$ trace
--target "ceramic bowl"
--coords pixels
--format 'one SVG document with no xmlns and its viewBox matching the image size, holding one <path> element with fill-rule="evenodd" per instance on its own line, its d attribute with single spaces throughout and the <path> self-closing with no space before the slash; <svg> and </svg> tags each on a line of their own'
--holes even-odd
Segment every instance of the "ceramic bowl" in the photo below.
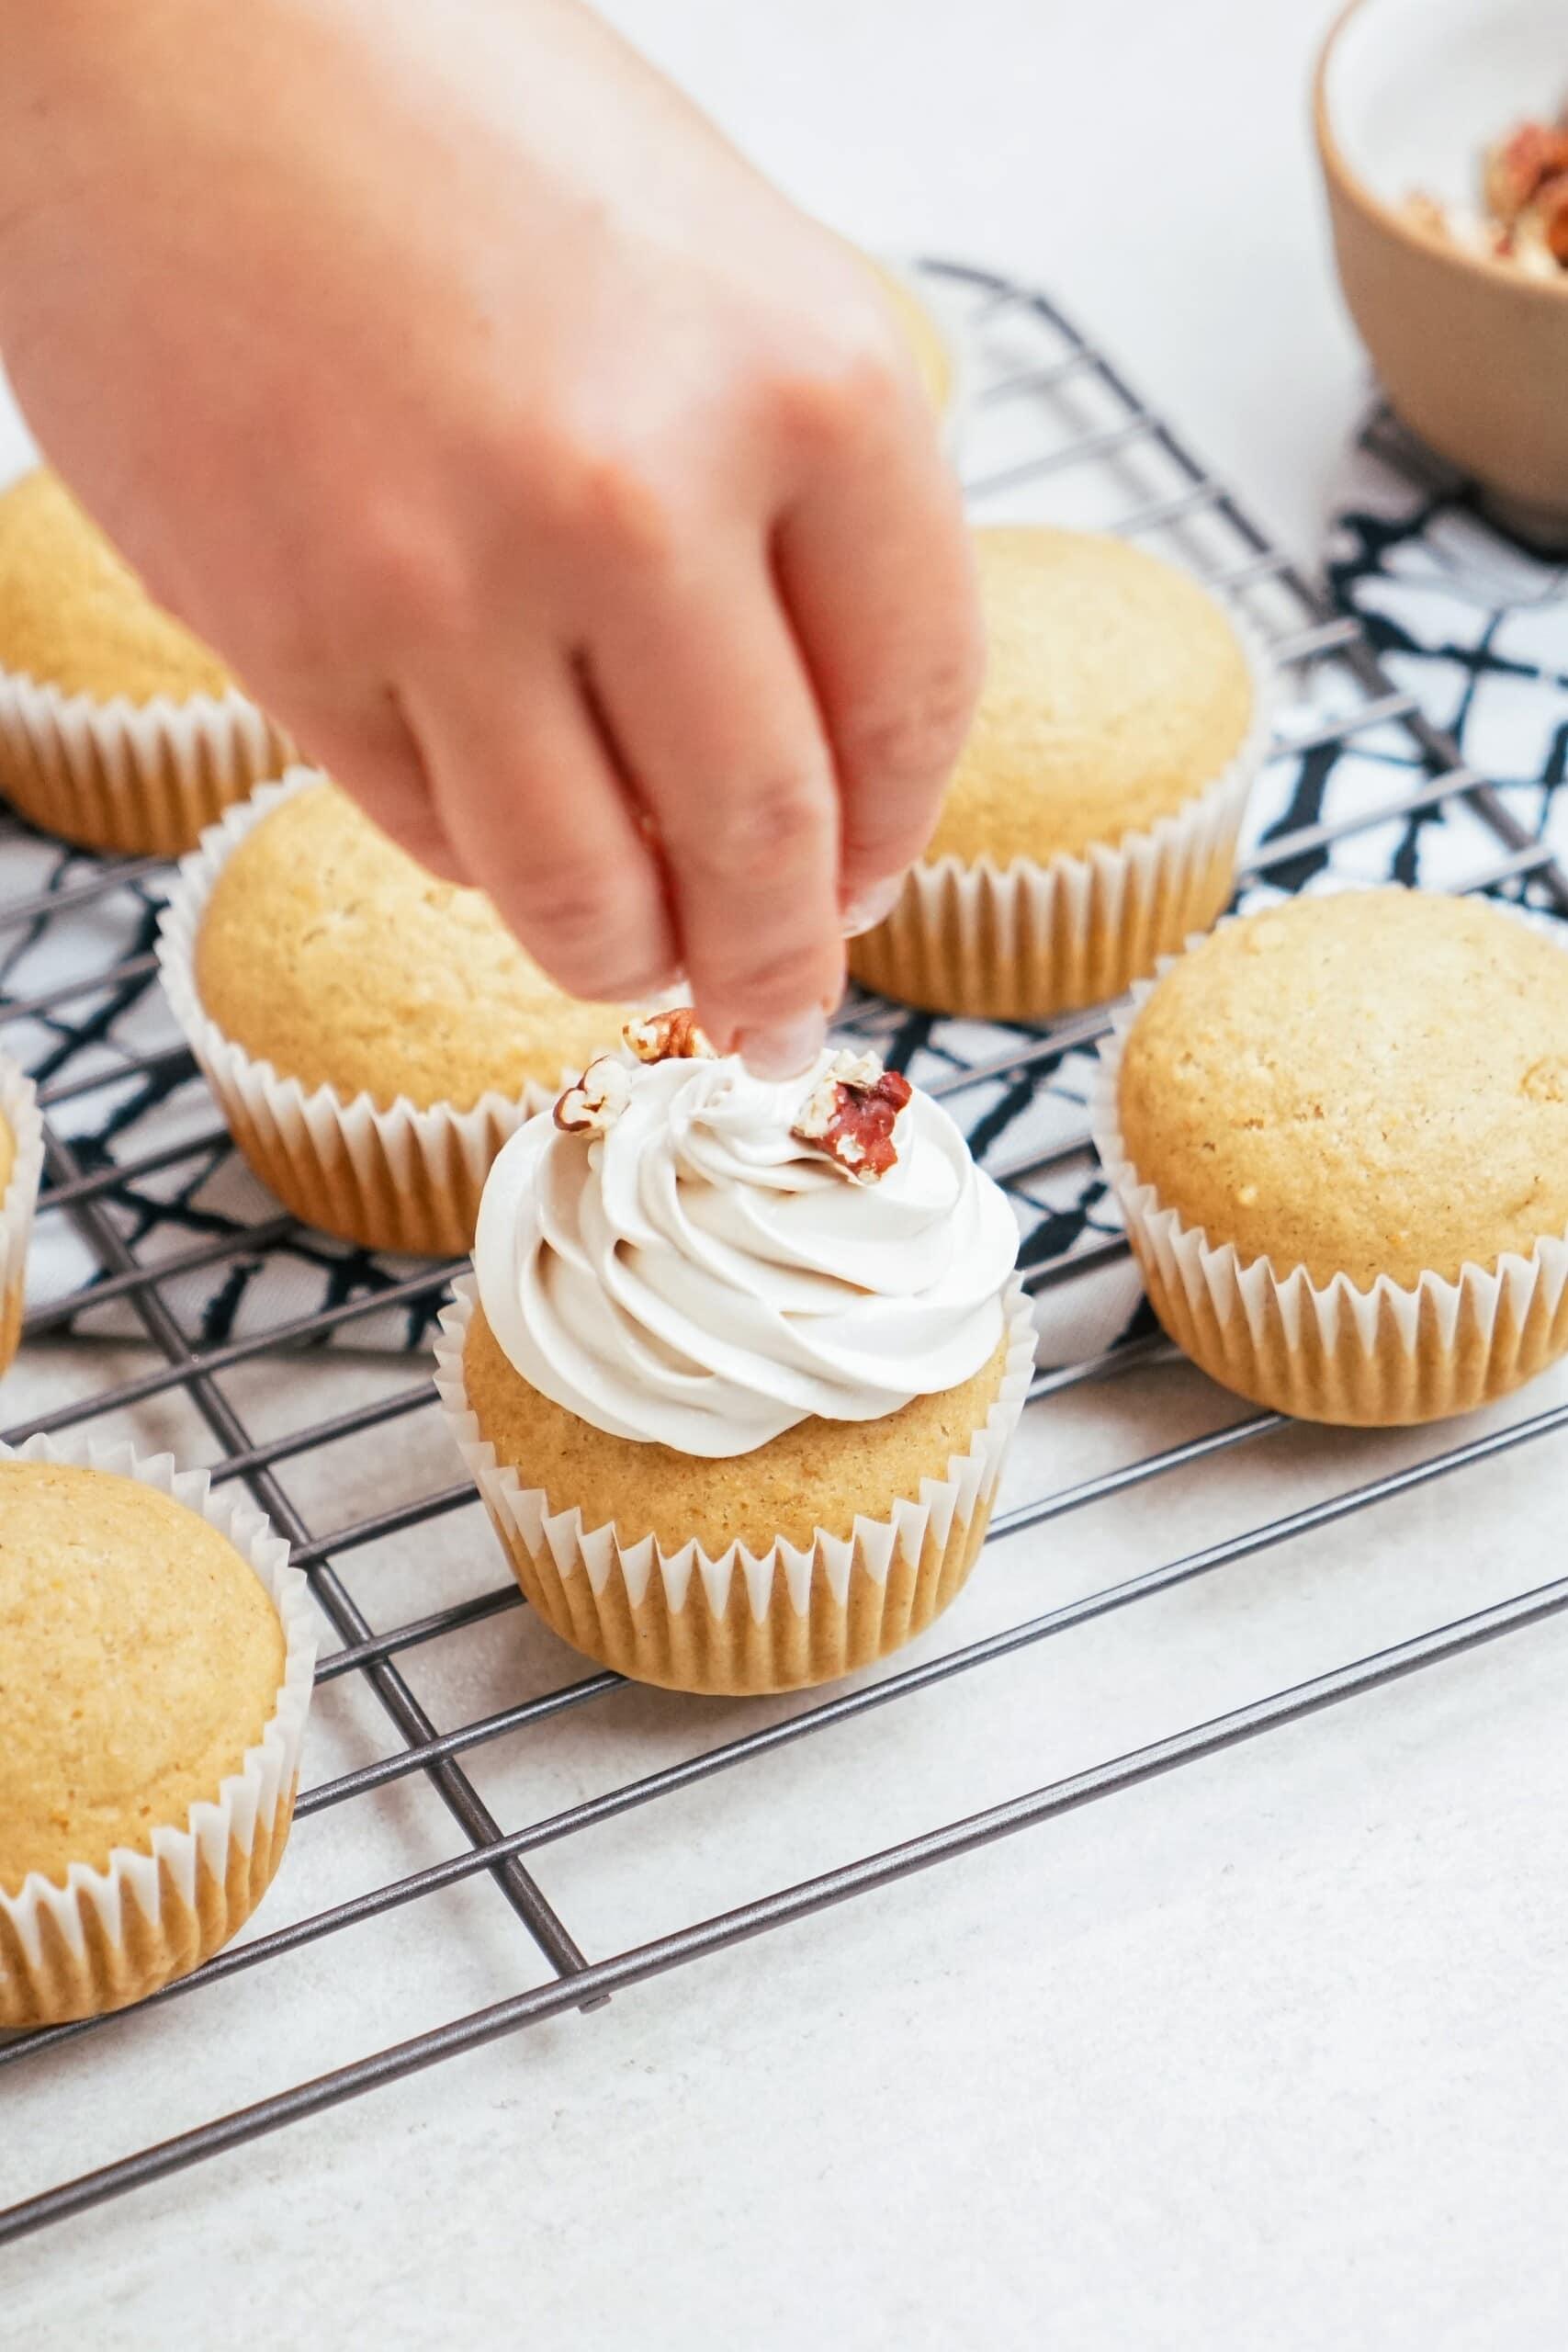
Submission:
<svg viewBox="0 0 1568 2352">
<path fill-rule="evenodd" d="M 1483 152 L 1521 117 L 1553 119 L 1568 96 L 1568 38 L 1562 0 L 1353 0 L 1331 30 L 1316 70 L 1315 124 L 1339 275 L 1347 302 L 1397 413 L 1431 447 L 1474 477 L 1504 520 L 1529 537 L 1568 543 L 1568 272 L 1559 284 L 1448 245 L 1404 218 L 1404 201 L 1416 190 L 1473 211 Z"/>
</svg>

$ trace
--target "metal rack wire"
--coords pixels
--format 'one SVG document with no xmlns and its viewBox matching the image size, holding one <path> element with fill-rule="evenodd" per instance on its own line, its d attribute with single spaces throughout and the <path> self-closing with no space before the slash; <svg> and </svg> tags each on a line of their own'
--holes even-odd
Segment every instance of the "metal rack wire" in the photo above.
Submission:
<svg viewBox="0 0 1568 2352">
<path fill-rule="evenodd" d="M 355 1678 L 372 1694 L 395 1746 L 305 1792 L 297 1809 L 300 1840 L 321 1815 L 422 1776 L 462 1835 L 460 1849 L 277 1928 L 259 1928 L 135 2013 L 173 2036 L 212 1985 L 478 1878 L 489 1878 L 549 1967 L 547 1980 L 25 2198 L 0 2214 L 0 2245 L 468 2050 L 646 1980 L 1272 1730 L 1568 1608 L 1568 1577 L 1512 1597 L 1126 1753 L 619 1951 L 592 1960 L 529 1870 L 529 1858 L 604 1823 L 1187 1582 L 1568 1428 L 1568 1405 L 1531 1409 L 1364 1482 L 962 1645 L 940 1647 L 942 1630 L 880 1679 L 778 1703 L 762 1722 L 521 1826 L 502 1826 L 464 1761 L 479 1748 L 603 1700 L 619 1678 L 594 1671 L 441 1730 L 410 1679 L 410 1657 L 522 1605 L 514 1585 L 492 1572 L 482 1588 L 378 1630 L 355 1597 L 343 1565 L 357 1552 L 467 1511 L 475 1556 L 494 1557 L 470 1487 L 455 1481 L 323 1532 L 292 1494 L 283 1468 L 430 1410 L 429 1379 L 366 1374 L 363 1400 L 310 1417 L 321 1357 L 299 1357 L 293 1425 L 258 1439 L 235 1404 L 229 1377 L 282 1351 L 318 1348 L 394 1307 L 429 1317 L 453 1269 L 425 1264 L 321 1308 L 216 1342 L 190 1331 L 169 1301 L 180 1278 L 283 1248 L 297 1230 L 275 1214 L 149 1261 L 121 1214 L 128 1189 L 222 1148 L 211 1114 L 121 1158 L 84 1157 L 73 1140 L 73 1106 L 129 1076 L 172 1090 L 191 1073 L 182 1047 L 158 1045 L 83 1074 L 53 1079 L 40 1047 L 49 1147 L 42 1216 L 72 1222 L 91 1265 L 78 1288 L 32 1307 L 27 1334 L 40 1340 L 108 1304 L 131 1313 L 154 1366 L 0 1431 L 12 1441 L 176 1398 L 194 1410 L 217 1450 L 216 1477 L 243 1479 L 293 1546 L 337 1645 L 321 1658 L 321 1685 Z M 1470 861 L 1450 886 L 1500 891 L 1568 918 L 1568 878 L 1510 796 L 1472 774 L 1386 674 L 1355 622 L 1331 612 L 1256 522 L 1045 296 L 972 267 L 929 264 L 927 281 L 971 353 L 967 484 L 977 514 L 1024 514 L 1112 528 L 1168 549 L 1246 604 L 1281 662 L 1315 673 L 1317 713 L 1278 749 L 1303 777 L 1351 743 L 1365 748 L 1367 773 L 1348 802 L 1304 801 L 1308 814 L 1249 850 L 1244 892 L 1297 888 L 1325 856 L 1388 828 L 1447 827 Z M 1279 1417 L 1257 1413 L 1006 1510 L 991 1526 L 993 1545 L 1263 1436 Z M 1001 1081 L 1014 1092 L 1049 1086 L 1106 1024 L 1094 1012 L 1035 1031 L 995 1032 L 988 1046 L 938 1070 L 932 1091 L 955 1096 Z M 110 895 L 133 890 L 154 901 L 167 870 L 156 861 L 77 862 L 42 891 L 0 900 L 0 944 L 85 922 Z M 70 1001 L 125 1005 L 156 986 L 146 940 L 66 981 L 0 996 L 0 1037 L 32 1036 Z M 1047 1219 L 1026 1277 L 1037 1291 L 1083 1279 L 1124 1252 L 1113 1227 L 1081 1227 L 1057 1250 Z M 1035 1377 L 1030 1410 L 1168 1352 L 1150 1332 Z M 1087 1152 L 1070 1108 L 1050 1138 L 987 1162 L 1027 1202 L 1032 1183 Z M 81 2041 L 84 2064 L 125 2021 L 108 2018 L 0 2043 L 0 2075 Z M 846 1011 L 851 1026 L 887 1022 L 886 1010 L 863 999 Z M 918 1023 L 889 1032 L 906 1048 L 930 1040 Z M 686 1747 L 705 1719 L 694 1702 L 681 1717 Z"/>
</svg>

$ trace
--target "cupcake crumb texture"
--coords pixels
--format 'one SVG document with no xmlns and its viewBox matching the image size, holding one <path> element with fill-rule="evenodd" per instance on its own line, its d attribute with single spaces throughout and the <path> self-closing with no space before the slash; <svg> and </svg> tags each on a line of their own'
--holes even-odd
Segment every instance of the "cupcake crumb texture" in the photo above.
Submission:
<svg viewBox="0 0 1568 2352">
<path fill-rule="evenodd" d="M 580 1001 L 561 992 L 519 944 L 483 893 L 435 879 L 398 847 L 325 779 L 282 798 L 233 848 L 215 881 L 195 944 L 195 986 L 203 1009 L 225 1036 L 309 1091 L 324 1084 L 347 1100 L 365 1093 L 381 1110 L 403 1096 L 421 1109 L 442 1104 L 467 1111 L 491 1091 L 513 1100 L 532 1082 L 551 1088 L 617 1040 L 631 1008 Z"/>
<path fill-rule="evenodd" d="M 1168 969 L 1127 1034 L 1119 1085 L 1119 1116 L 1125 1152 L 1138 1178 L 1213 1244 L 1233 1243 L 1245 1261 L 1268 1257 L 1279 1275 L 1300 1264 L 1320 1286 L 1342 1272 L 1364 1288 L 1382 1273 L 1407 1286 L 1429 1271 L 1454 1281 L 1466 1262 L 1491 1266 L 1504 1251 L 1528 1256 L 1540 1238 L 1568 1232 L 1568 949 L 1487 902 L 1392 888 L 1309 899 L 1224 927 Z"/>
<path fill-rule="evenodd" d="M 138 705 L 162 695 L 183 702 L 203 694 L 219 698 L 234 688 L 232 677 L 220 658 L 151 599 L 137 577 L 54 473 L 39 468 L 0 493 L 0 668 L 70 694 L 83 693 L 103 701 L 120 695 Z"/>
<path fill-rule="evenodd" d="M 0 1889 L 14 1895 L 32 1870 L 61 1883 L 73 1861 L 101 1870 L 117 1846 L 147 1853 L 155 1828 L 185 1827 L 192 1803 L 213 1799 L 265 1729 L 276 1708 L 287 1655 L 282 1624 L 264 1585 L 229 1540 L 197 1513 L 136 1480 L 91 1469 L 15 1460 L 0 1462 L 0 1690 L 6 1726 L 0 1744 Z"/>
<path fill-rule="evenodd" d="M 980 708 L 944 801 L 927 858 L 1043 861 L 1145 831 L 1215 784 L 1242 748 L 1254 716 L 1255 690 L 1247 659 L 1226 613 L 1195 580 L 1158 559 L 1108 536 L 1025 526 L 981 528 L 975 538 L 989 649 Z"/>
<path fill-rule="evenodd" d="M 475 1309 L 462 1363 L 468 1400 L 482 1436 L 527 1485 L 545 1490 L 553 1510 L 576 1505 L 587 1528 L 613 1525 L 627 1545 L 651 1533 L 671 1552 L 694 1538 L 716 1559 L 737 1541 L 762 1555 L 780 1539 L 808 1546 L 818 1531 L 840 1537 L 851 1536 L 857 1515 L 881 1516 L 892 1497 L 920 1494 L 922 1479 L 945 1477 L 952 1458 L 965 1453 L 1001 1389 L 1007 1361 L 1007 1334 L 974 1376 L 952 1389 L 915 1398 L 883 1417 L 850 1423 L 807 1416 L 753 1451 L 716 1460 L 688 1454 L 675 1447 L 608 1435 L 535 1389 L 507 1360 L 480 1306 Z"/>
</svg>

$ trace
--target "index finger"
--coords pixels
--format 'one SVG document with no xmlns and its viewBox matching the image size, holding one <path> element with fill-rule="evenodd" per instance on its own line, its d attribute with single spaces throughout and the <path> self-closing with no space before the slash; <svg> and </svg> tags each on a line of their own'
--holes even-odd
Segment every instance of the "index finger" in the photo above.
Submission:
<svg viewBox="0 0 1568 2352">
<path fill-rule="evenodd" d="M 957 487 L 941 451 L 928 405 L 911 376 L 867 432 L 851 437 L 818 466 L 807 490 L 779 527 L 775 554 L 778 579 L 830 740 L 842 805 L 840 880 L 846 922 L 851 929 L 865 928 L 891 905 L 899 879 L 931 838 L 944 788 L 967 734 L 983 675 L 983 639 L 972 550 Z"/>
</svg>

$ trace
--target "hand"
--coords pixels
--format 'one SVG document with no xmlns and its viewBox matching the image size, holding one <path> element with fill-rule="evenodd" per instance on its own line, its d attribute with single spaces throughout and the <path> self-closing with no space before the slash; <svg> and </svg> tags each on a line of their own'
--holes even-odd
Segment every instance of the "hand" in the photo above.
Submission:
<svg viewBox="0 0 1568 2352">
<path fill-rule="evenodd" d="M 970 715 L 981 657 L 965 536 L 926 404 L 871 273 L 754 175 L 687 104 L 572 0 L 0 0 L 7 62 L 0 101 L 0 345 L 40 442 L 149 583 L 398 840 L 434 868 L 483 887 L 556 980 L 582 995 L 637 998 L 685 967 L 704 1024 L 772 1076 L 805 1066 L 842 984 L 842 931 L 884 910 L 896 878 L 922 848 Z"/>
</svg>

